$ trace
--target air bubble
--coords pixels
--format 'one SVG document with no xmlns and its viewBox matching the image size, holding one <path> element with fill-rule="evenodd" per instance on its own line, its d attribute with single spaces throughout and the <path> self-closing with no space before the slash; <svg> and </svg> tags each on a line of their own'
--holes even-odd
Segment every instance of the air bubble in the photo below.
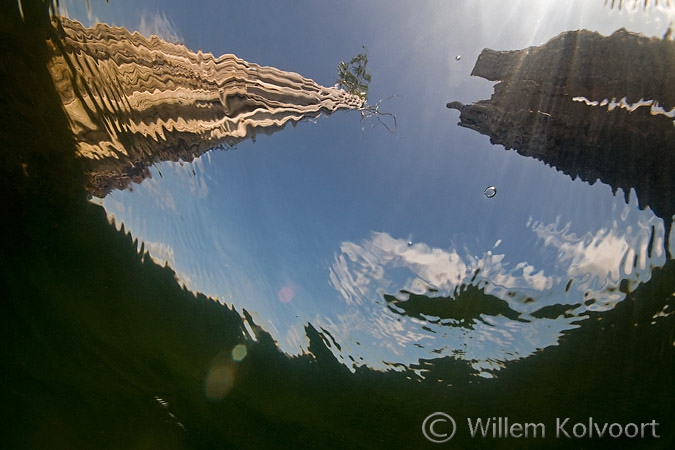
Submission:
<svg viewBox="0 0 675 450">
<path fill-rule="evenodd" d="M 495 186 L 488 186 L 484 191 L 484 195 L 488 198 L 492 198 L 496 196 L 497 192 L 497 190 Z"/>
<path fill-rule="evenodd" d="M 460 61 L 461 59 L 461 55 L 457 55 L 455 59 L 457 60 L 455 61 Z"/>
</svg>

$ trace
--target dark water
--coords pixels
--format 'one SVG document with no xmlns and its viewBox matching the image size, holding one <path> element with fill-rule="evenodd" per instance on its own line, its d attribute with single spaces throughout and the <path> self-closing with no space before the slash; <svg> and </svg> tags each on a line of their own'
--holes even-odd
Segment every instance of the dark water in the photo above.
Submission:
<svg viewBox="0 0 675 450">
<path fill-rule="evenodd" d="M 616 289 L 625 297 L 608 309 L 573 312 L 579 305 L 553 305 L 524 312 L 515 310 L 497 293 L 485 293 L 485 283 L 471 281 L 450 292 L 384 292 L 381 304 L 397 316 L 469 332 L 505 318 L 514 323 L 581 316 L 551 344 L 520 357 L 496 359 L 499 375 L 491 380 L 478 376 L 468 360 L 445 355 L 396 366 L 396 371 L 375 370 L 366 365 L 347 368 L 334 356 L 341 341 L 332 341 L 329 333 L 306 322 L 307 351 L 292 357 L 280 350 L 272 334 L 243 307 L 233 309 L 181 287 L 172 269 L 153 262 L 129 233 L 110 224 L 104 209 L 88 201 L 85 174 L 57 92 L 45 65 L 50 54 L 44 41 L 53 36 L 47 7 L 39 2 L 23 2 L 23 21 L 14 1 L 1 2 L 0 102 L 1 180 L 4 215 L 0 262 L 2 294 L 0 301 L 2 418 L 1 448 L 365 448 L 625 448 L 666 449 L 675 446 L 675 263 L 671 258 L 652 268 L 647 281 L 621 280 Z M 424 419 L 434 412 L 445 412 L 457 422 L 453 439 L 434 445 L 423 434 Z M 511 438 L 491 425 L 471 436 L 478 419 L 511 424 Z M 437 423 L 432 429 L 441 436 L 450 432 L 447 423 Z M 665 185 L 665 197 L 672 198 L 672 185 Z M 528 437 L 517 437 L 522 429 L 529 431 Z"/>
</svg>

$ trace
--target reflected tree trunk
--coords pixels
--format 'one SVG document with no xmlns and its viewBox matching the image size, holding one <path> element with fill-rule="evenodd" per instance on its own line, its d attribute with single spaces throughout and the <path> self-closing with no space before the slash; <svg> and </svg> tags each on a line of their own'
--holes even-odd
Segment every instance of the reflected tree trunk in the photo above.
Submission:
<svg viewBox="0 0 675 450">
<path fill-rule="evenodd" d="M 607 37 L 585 30 L 565 32 L 541 46 L 515 51 L 498 51 L 483 49 L 471 74 L 498 82 L 490 99 L 467 105 L 452 101 L 445 106 L 461 111 L 459 125 L 489 136 L 491 142 L 515 150 L 521 155 L 538 159 L 575 178 L 579 178 L 592 184 L 598 180 L 611 186 L 615 192 L 620 188 L 627 194 L 634 188 L 641 207 L 649 206 L 670 227 L 675 209 L 672 187 L 675 177 L 675 41 L 643 37 L 622 29 Z"/>
<path fill-rule="evenodd" d="M 364 103 L 363 98 L 334 87 L 325 87 L 298 74 L 247 62 L 230 54 L 215 57 L 208 53 L 190 51 L 185 46 L 164 41 L 155 36 L 147 38 L 122 28 L 99 24 L 91 29 L 65 18 L 58 18 L 53 21 L 56 32 L 52 43 L 53 55 L 48 65 L 77 143 L 77 154 L 83 162 L 89 179 L 87 189 L 92 195 L 105 196 L 111 189 L 127 187 L 131 181 L 139 182 L 149 175 L 149 166 L 160 161 L 189 161 L 214 147 L 228 147 L 246 139 L 254 139 L 257 133 L 269 134 L 302 120 L 332 113 L 340 109 L 360 109 Z"/>
</svg>

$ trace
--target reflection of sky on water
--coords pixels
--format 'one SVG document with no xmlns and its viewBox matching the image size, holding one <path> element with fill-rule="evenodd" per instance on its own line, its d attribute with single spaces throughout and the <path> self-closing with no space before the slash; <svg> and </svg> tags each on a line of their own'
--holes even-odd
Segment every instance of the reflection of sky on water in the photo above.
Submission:
<svg viewBox="0 0 675 450">
<path fill-rule="evenodd" d="M 380 128 L 363 128 L 356 113 L 342 113 L 238 145 L 234 151 L 210 153 L 191 164 L 162 163 L 152 170 L 154 176 L 129 191 L 111 193 L 102 203 L 115 220 L 145 242 L 145 247 L 156 259 L 169 262 L 185 285 L 251 312 L 260 325 L 272 333 L 283 350 L 295 354 L 307 348 L 303 327 L 308 322 L 332 336 L 342 350 L 333 349 L 342 361 L 382 368 L 450 355 L 468 361 L 485 376 L 505 361 L 521 358 L 553 344 L 590 310 L 604 311 L 624 298 L 617 286 L 624 277 L 637 283 L 648 279 L 651 267 L 664 263 L 662 223 L 648 211 L 639 211 L 634 201 L 628 205 L 607 186 L 573 181 L 543 164 L 490 145 L 486 137 L 456 126 L 457 112 L 445 110 L 447 100 L 469 102 L 490 96 L 491 84 L 468 76 L 482 48 L 517 49 L 542 43 L 562 31 L 584 27 L 608 34 L 620 27 L 661 37 L 667 25 L 667 15 L 657 10 L 633 14 L 605 10 L 600 2 L 567 2 L 343 2 L 337 15 L 330 6 L 313 3 L 300 10 L 259 6 L 256 2 L 185 9 L 178 1 L 158 4 L 160 20 L 144 15 L 145 30 L 166 28 L 166 36 L 180 36 L 188 47 L 216 53 L 234 53 L 250 61 L 296 71 L 328 86 L 334 82 L 335 65 L 367 46 L 373 78 L 370 95 L 375 100 L 397 94 L 382 107 L 397 114 L 399 126 L 397 137 Z M 402 291 L 449 298 L 462 283 L 480 286 L 519 314 L 517 320 L 498 315 L 484 316 L 468 327 L 430 317 L 426 321 L 396 313 L 385 304 L 384 293 L 406 300 Z M 102 20 L 138 29 L 140 19 L 121 15 L 120 11 L 139 10 L 122 2 L 98 7 L 92 14 Z M 580 306 L 555 318 L 537 316 L 536 311 L 556 304 Z M 256 8 L 255 33 L 246 20 L 231 20 L 223 28 L 216 17 L 251 17 L 250 8 Z M 491 199 L 482 194 L 487 186 L 496 186 L 498 194 Z"/>
<path fill-rule="evenodd" d="M 500 251 L 501 241 L 477 258 L 468 250 L 432 248 L 423 243 L 414 243 L 379 232 L 358 243 L 343 242 L 331 268 L 331 283 L 341 295 L 349 312 L 340 315 L 338 321 L 325 322 L 322 326 L 341 342 L 351 339 L 382 347 L 388 354 L 385 361 L 409 363 L 417 359 L 452 355 L 472 362 L 476 370 L 499 368 L 499 362 L 522 358 L 550 345 L 555 345 L 561 333 L 574 327 L 574 323 L 584 318 L 585 311 L 605 311 L 626 297 L 618 288 L 622 279 L 627 279 L 631 290 L 648 279 L 653 268 L 665 262 L 662 221 L 632 205 L 623 206 L 616 203 L 617 217 L 609 219 L 609 226 L 578 236 L 569 232 L 569 225 L 543 224 L 530 220 L 522 232 L 535 234 L 543 253 L 553 253 L 553 265 L 514 260 Z M 404 302 L 409 293 L 426 294 L 430 297 L 454 297 L 458 288 L 470 284 L 483 287 L 484 292 L 505 301 L 511 309 L 519 313 L 516 321 L 503 316 L 484 315 L 469 328 L 454 321 L 444 321 L 430 316 L 425 322 L 393 313 L 384 306 L 383 294 L 398 294 Z M 537 313 L 555 305 L 570 305 L 566 311 L 554 318 L 542 317 Z"/>
<path fill-rule="evenodd" d="M 631 287 L 648 279 L 651 268 L 664 262 L 662 222 L 652 214 L 607 193 L 602 201 L 612 205 L 603 225 L 578 234 L 562 217 L 547 223 L 523 216 L 520 227 L 510 224 L 502 239 L 483 246 L 466 240 L 459 243 L 449 233 L 446 247 L 430 246 L 419 237 L 411 241 L 384 231 L 373 232 L 364 230 L 365 238 L 339 242 L 332 240 L 341 233 L 321 214 L 297 223 L 285 211 L 298 209 L 298 205 L 286 198 L 289 194 L 302 204 L 302 192 L 277 191 L 268 185 L 261 193 L 251 187 L 250 181 L 264 182 L 236 162 L 240 149 L 230 153 L 217 152 L 190 165 L 162 164 L 159 172 L 131 192 L 115 192 L 104 201 L 109 212 L 138 236 L 152 235 L 145 247 L 156 259 L 169 261 L 186 285 L 252 312 L 257 321 L 274 334 L 284 352 L 297 353 L 308 347 L 303 328 L 307 322 L 330 334 L 342 350 L 332 349 L 348 365 L 363 364 L 382 369 L 394 364 L 411 364 L 419 360 L 450 356 L 466 360 L 485 375 L 505 361 L 522 358 L 557 342 L 561 333 L 574 327 L 587 310 L 604 311 L 625 297 L 618 289 L 621 279 L 634 280 Z M 438 297 L 451 297 L 458 287 L 469 284 L 483 287 L 485 293 L 503 300 L 520 316 L 516 319 L 485 315 L 468 327 L 430 317 L 425 321 L 397 314 L 387 307 L 383 294 L 392 294 L 405 301 L 404 291 Z M 571 305 L 567 313 L 554 317 L 541 317 L 535 314 L 545 306 Z M 271 193 L 274 200 L 253 201 L 250 195 L 265 197 Z M 233 160 L 217 169 L 217 158 Z M 507 249 L 527 245 L 517 253 Z M 477 195 L 477 201 L 491 201 Z M 339 215 L 339 204 L 332 213 Z M 342 222 L 354 219 L 350 214 Z"/>
</svg>

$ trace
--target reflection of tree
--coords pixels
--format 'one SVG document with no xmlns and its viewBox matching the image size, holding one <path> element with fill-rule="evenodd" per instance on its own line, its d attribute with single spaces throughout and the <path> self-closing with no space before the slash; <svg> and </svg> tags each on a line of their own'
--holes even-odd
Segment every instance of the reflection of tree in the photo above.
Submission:
<svg viewBox="0 0 675 450">
<path fill-rule="evenodd" d="M 675 170 L 675 130 L 673 118 L 675 103 L 675 41 L 651 39 L 621 30 L 608 37 L 584 30 L 563 33 L 541 46 L 517 51 L 496 51 L 484 49 L 471 73 L 497 82 L 491 100 L 482 100 L 470 105 L 451 102 L 446 106 L 460 110 L 460 125 L 490 136 L 491 142 L 515 150 L 522 155 L 539 159 L 571 176 L 592 183 L 599 179 L 616 190 L 620 188 L 626 193 L 634 188 L 641 207 L 649 206 L 669 227 L 675 210 L 675 199 L 672 188 Z"/>
<path fill-rule="evenodd" d="M 342 61 L 338 64 L 338 86 L 344 89 L 349 93 L 357 96 L 363 100 L 363 104 L 358 109 L 364 122 L 373 119 L 377 122 L 375 123 L 383 126 L 392 133 L 396 133 L 397 121 L 395 114 L 379 110 L 383 100 L 383 98 L 374 104 L 367 104 L 369 84 L 372 78 L 370 73 L 367 71 L 368 57 L 364 46 L 364 53 L 358 54 L 351 59 L 349 63 Z"/>
<path fill-rule="evenodd" d="M 367 100 L 369 84 L 371 80 L 371 75 L 367 70 L 368 57 L 364 48 L 364 52 L 357 55 L 352 58 L 349 63 L 342 61 L 338 64 L 338 85 L 350 93 L 358 96 L 364 100 Z"/>
<path fill-rule="evenodd" d="M 103 197 L 111 188 L 120 188 L 148 176 L 148 167 L 159 160 L 189 161 L 211 148 L 232 145 L 261 133 L 270 134 L 302 120 L 332 113 L 340 109 L 361 109 L 364 104 L 369 76 L 365 70 L 367 59 L 364 54 L 357 56 L 345 77 L 345 90 L 322 86 L 297 74 L 246 62 L 233 55 L 214 56 L 210 54 L 192 52 L 182 45 L 166 42 L 156 37 L 147 38 L 124 29 L 100 24 L 88 29 L 77 22 L 55 18 L 56 33 L 52 43 L 55 50 L 49 67 L 77 142 L 78 152 L 89 174 L 89 192 Z"/>
</svg>

